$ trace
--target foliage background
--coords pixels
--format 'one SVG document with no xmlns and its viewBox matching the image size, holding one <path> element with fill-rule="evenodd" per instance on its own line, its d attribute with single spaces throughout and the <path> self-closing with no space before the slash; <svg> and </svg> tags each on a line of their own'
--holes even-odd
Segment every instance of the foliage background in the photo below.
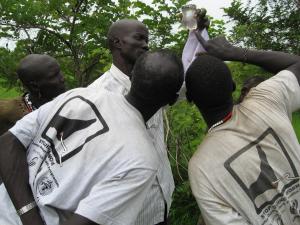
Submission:
<svg viewBox="0 0 300 225">
<path fill-rule="evenodd" d="M 106 33 L 110 24 L 114 21 L 123 18 L 136 18 L 142 21 L 148 26 L 150 33 L 150 47 L 154 49 L 167 47 L 181 54 L 187 36 L 187 32 L 179 28 L 177 13 L 179 13 L 181 6 L 187 3 L 187 0 L 153 0 L 151 5 L 135 0 L 121 0 L 117 1 L 103 0 L 0 0 L 0 36 L 16 41 L 16 49 L 0 48 L 0 98 L 9 98 L 19 95 L 22 91 L 15 72 L 17 65 L 21 58 L 30 53 L 43 53 L 51 55 L 58 59 L 65 76 L 67 84 L 70 88 L 87 85 L 104 72 L 110 67 L 111 59 L 106 43 Z M 238 0 L 233 0 L 231 6 L 223 10 L 227 15 L 228 21 L 210 19 L 212 23 L 209 30 L 210 37 L 225 35 L 234 43 L 243 47 L 284 51 L 300 55 L 300 13 L 299 9 L 300 5 L 299 0 L 264 0 L 248 1 L 248 4 L 243 4 Z M 196 107 L 183 100 L 165 111 L 166 142 L 176 185 L 173 202 L 170 213 L 171 224 L 178 225 L 196 225 L 200 213 L 190 190 L 187 171 L 188 161 L 206 133 L 206 126 Z M 232 72 L 237 85 L 236 98 L 238 97 L 242 82 L 248 77 L 257 74 L 267 77 L 271 75 L 259 68 L 245 64 L 232 62 L 228 64 Z M 298 136 L 300 133 L 300 113 L 295 113 L 293 119 L 293 123 Z M 229 31 L 224 28 L 229 21 L 232 27 Z M 200 216 L 199 224 L 203 224 Z"/>
</svg>

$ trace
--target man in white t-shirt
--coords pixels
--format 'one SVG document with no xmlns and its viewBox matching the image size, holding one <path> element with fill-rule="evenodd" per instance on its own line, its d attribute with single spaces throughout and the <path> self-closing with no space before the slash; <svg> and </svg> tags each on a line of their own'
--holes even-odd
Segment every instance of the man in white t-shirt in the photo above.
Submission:
<svg viewBox="0 0 300 225">
<path fill-rule="evenodd" d="M 207 225 L 231 225 L 235 224 L 270 225 L 293 225 L 300 224 L 300 147 L 291 123 L 291 113 L 300 108 L 300 57 L 280 52 L 247 50 L 235 47 L 228 43 L 225 38 L 217 38 L 207 42 L 201 41 L 209 55 L 199 56 L 188 69 L 186 76 L 187 98 L 196 104 L 203 116 L 209 128 L 208 133 L 189 163 L 189 176 L 193 193 L 201 210 L 201 214 Z M 230 71 L 225 63 L 219 59 L 227 61 L 239 61 L 257 65 L 276 74 L 276 75 L 254 87 L 250 91 L 240 104 L 234 105 L 232 99 L 232 93 L 235 88 Z"/>
<path fill-rule="evenodd" d="M 122 19 L 112 24 L 108 32 L 108 45 L 112 55 L 112 65 L 110 69 L 91 84 L 90 84 L 88 88 L 98 89 L 96 90 L 104 89 L 116 93 L 127 94 L 131 85 L 130 76 L 131 78 L 131 71 L 137 58 L 143 53 L 148 50 L 148 30 L 144 24 L 136 20 L 130 19 Z M 163 111 L 161 108 L 147 123 L 149 134 L 152 139 L 160 159 L 160 168 L 157 174 L 158 183 L 157 190 L 153 190 L 153 192 L 161 192 L 163 195 L 163 201 L 160 202 L 156 208 L 152 208 L 153 211 L 162 212 L 169 211 L 172 200 L 172 194 L 174 190 L 174 182 L 165 144 L 164 139 Z M 183 63 L 185 70 L 194 58 L 195 54 L 203 49 L 199 43 L 200 42 L 195 42 L 196 37 L 195 34 L 196 31 L 191 31 L 183 52 Z M 202 30 L 209 26 L 205 18 L 205 12 L 202 11 L 201 15 L 198 16 L 198 27 Z M 166 215 L 161 214 L 161 225 L 167 224 Z M 205 38 L 209 39 L 206 30 L 202 31 Z M 152 198 L 153 193 L 149 193 L 148 198 Z M 140 217 L 144 217 L 143 212 L 141 212 Z"/>
<path fill-rule="evenodd" d="M 183 81 L 183 67 L 181 61 L 175 55 L 160 50 L 160 52 L 146 53 L 138 59 L 132 73 L 132 85 L 126 97 L 103 89 L 99 90 L 91 88 L 75 89 L 66 93 L 20 120 L 7 134 L 1 137 L 2 148 L 0 155 L 10 161 L 9 163 L 0 165 L 0 172 L 4 179 L 4 183 L 10 182 L 8 176 L 25 167 L 13 168 L 10 164 L 12 158 L 19 151 L 27 149 L 27 160 L 29 168 L 29 183 L 35 199 L 43 218 L 47 224 L 60 225 L 78 224 L 85 225 L 99 224 L 104 225 L 141 225 L 158 223 L 164 213 L 151 210 L 155 208 L 159 208 L 159 204 L 164 198 L 160 191 L 154 192 L 160 184 L 157 175 L 161 166 L 161 160 L 147 131 L 145 123 L 158 109 L 165 105 L 176 101 L 177 95 Z M 29 220 L 32 204 L 27 202 L 18 202 L 22 210 L 18 212 L 28 218 L 22 224 L 41 224 L 33 220 Z M 138 215 L 143 211 L 143 219 Z M 147 198 L 151 192 L 151 198 Z"/>
</svg>

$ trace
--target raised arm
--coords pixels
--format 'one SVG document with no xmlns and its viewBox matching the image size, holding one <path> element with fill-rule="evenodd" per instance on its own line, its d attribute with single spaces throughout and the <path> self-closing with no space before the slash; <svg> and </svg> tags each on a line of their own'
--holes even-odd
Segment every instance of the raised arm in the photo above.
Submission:
<svg viewBox="0 0 300 225">
<path fill-rule="evenodd" d="M 30 187 L 28 183 L 29 179 L 28 172 L 28 167 L 26 157 L 26 150 L 24 146 L 20 142 L 11 132 L 7 132 L 2 136 L 0 138 L 0 174 L 2 178 L 4 184 L 15 207 L 17 211 L 25 206 L 35 201 Z M 44 224 L 37 207 L 33 208 L 19 217 L 24 225 L 42 225 Z M 29 209 L 29 207 L 26 208 Z"/>
<path fill-rule="evenodd" d="M 206 9 L 202 8 L 204 9 L 197 9 L 197 30 L 193 30 L 189 32 L 189 35 L 184 47 L 182 54 L 182 60 L 184 67 L 184 71 L 187 71 L 188 68 L 195 58 L 197 53 L 204 52 L 205 52 L 205 50 L 202 45 L 197 39 L 196 35 L 197 33 L 201 35 L 204 40 L 208 40 L 209 38 L 207 30 L 208 29 L 210 25 L 210 21 L 206 15 Z"/>
<path fill-rule="evenodd" d="M 207 41 L 202 38 L 201 35 L 197 34 L 197 37 L 199 41 L 204 47 L 206 49 L 207 53 L 223 60 L 232 61 L 238 61 L 253 64 L 261 67 L 264 69 L 273 73 L 278 73 L 279 71 L 287 69 L 294 73 L 298 80 L 298 83 L 300 80 L 300 65 L 299 67 L 300 60 L 300 56 L 290 54 L 286 53 L 273 51 L 253 50 L 236 47 L 232 45 L 227 41 L 225 37 L 220 37 Z"/>
</svg>

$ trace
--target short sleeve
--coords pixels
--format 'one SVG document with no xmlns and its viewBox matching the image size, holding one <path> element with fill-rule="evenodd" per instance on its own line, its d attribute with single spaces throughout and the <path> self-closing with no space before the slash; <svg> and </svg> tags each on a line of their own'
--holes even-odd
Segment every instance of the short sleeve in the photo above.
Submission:
<svg viewBox="0 0 300 225">
<path fill-rule="evenodd" d="M 265 81 L 260 84 L 250 92 L 246 99 L 248 98 L 253 98 L 262 102 L 270 110 L 275 109 L 287 114 L 290 118 L 292 113 L 300 108 L 300 87 L 297 79 L 295 75 L 291 72 L 286 70 L 280 72 L 276 75 Z"/>
<path fill-rule="evenodd" d="M 26 115 L 21 119 L 9 130 L 23 145 L 26 149 L 29 146 L 36 135 L 41 123 L 42 119 L 48 115 L 50 109 L 51 109 L 53 102 L 48 102 L 50 103 L 45 104 L 38 109 Z"/>
<path fill-rule="evenodd" d="M 156 171 L 149 169 L 131 169 L 131 170 L 124 172 L 118 176 L 115 176 L 96 184 L 91 190 L 87 197 L 80 201 L 79 205 L 75 212 L 75 213 L 85 217 L 99 224 L 112 225 L 132 225 L 136 219 L 148 192 L 156 177 Z"/>
<path fill-rule="evenodd" d="M 213 188 L 209 182 L 200 170 L 194 163 L 190 162 L 189 167 L 189 179 L 191 184 L 191 188 L 194 196 L 200 209 L 201 213 L 206 225 L 249 225 L 249 223 L 229 205 L 220 198 L 218 196 L 213 190 Z"/>
</svg>

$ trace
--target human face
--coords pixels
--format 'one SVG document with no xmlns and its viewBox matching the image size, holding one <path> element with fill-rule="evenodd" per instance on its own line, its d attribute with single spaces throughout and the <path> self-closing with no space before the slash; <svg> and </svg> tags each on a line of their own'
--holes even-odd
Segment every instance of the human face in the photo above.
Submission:
<svg viewBox="0 0 300 225">
<path fill-rule="evenodd" d="M 55 61 L 54 60 L 52 61 L 48 61 L 43 69 L 43 77 L 42 75 L 38 82 L 38 86 L 40 90 L 41 96 L 45 101 L 49 101 L 51 100 L 62 93 L 65 92 L 66 88 L 65 90 L 64 78 L 61 72 L 59 64 Z"/>
<path fill-rule="evenodd" d="M 141 23 L 136 23 L 134 24 L 130 24 L 127 26 L 127 30 L 123 37 L 122 36 L 120 40 L 121 46 L 121 55 L 127 60 L 131 63 L 134 64 L 138 57 L 147 51 L 148 51 L 148 29 Z"/>
</svg>

